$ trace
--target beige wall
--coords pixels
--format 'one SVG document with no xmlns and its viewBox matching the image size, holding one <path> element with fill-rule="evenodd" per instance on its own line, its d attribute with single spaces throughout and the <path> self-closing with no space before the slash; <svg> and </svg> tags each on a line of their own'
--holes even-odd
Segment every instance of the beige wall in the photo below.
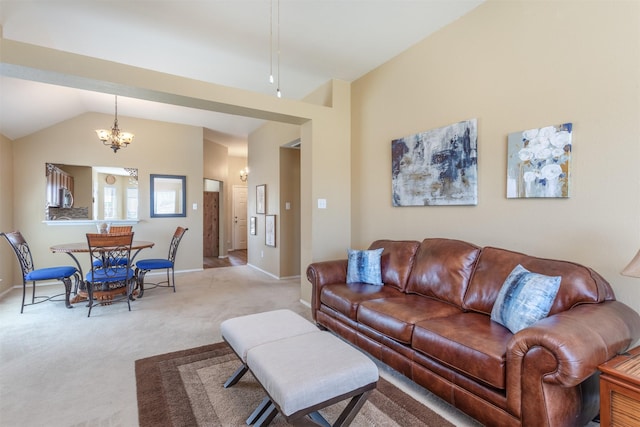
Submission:
<svg viewBox="0 0 640 427">
<path fill-rule="evenodd" d="M 350 218 L 350 83 L 333 80 L 320 89 L 312 101 L 300 101 L 259 94 L 115 63 L 4 39 L 0 39 L 1 60 L 12 77 L 32 79 L 53 84 L 62 84 L 83 89 L 116 94 L 177 105 L 245 116 L 300 126 L 303 146 L 301 154 L 301 243 L 300 264 L 303 269 L 313 260 L 343 255 L 351 237 Z M 310 287 L 306 279 L 301 278 L 301 299 L 310 301 Z M 319 197 L 329 198 L 329 209 L 319 210 L 313 205 Z"/>
<path fill-rule="evenodd" d="M 11 140 L 0 134 L 0 231 L 4 232 L 8 232 L 13 230 L 13 159 L 13 152 Z M 10 288 L 13 284 L 14 264 L 17 264 L 12 250 L 4 238 L 0 238 L 0 293 Z"/>
<path fill-rule="evenodd" d="M 44 223 L 45 178 L 44 167 L 45 162 L 86 165 L 132 167 L 137 168 L 139 176 L 139 223 L 134 225 L 135 239 L 150 240 L 157 244 L 153 249 L 144 249 L 143 257 L 166 257 L 171 236 L 178 225 L 188 227 L 189 231 L 182 242 L 177 260 L 177 270 L 202 269 L 202 209 L 192 211 L 192 203 L 202 204 L 203 173 L 202 169 L 203 137 L 201 128 L 123 117 L 119 117 L 120 126 L 135 133 L 135 141 L 127 148 L 114 153 L 97 140 L 93 129 L 104 127 L 114 117 L 90 112 L 13 142 L 14 162 L 14 193 L 20 197 L 14 197 L 14 228 L 20 230 L 28 241 L 34 255 L 36 266 L 49 266 L 72 261 L 66 255 L 50 253 L 49 247 L 56 243 L 79 242 L 86 241 L 85 233 L 95 231 L 95 225 L 61 225 L 51 226 Z M 149 174 L 185 175 L 187 187 L 186 203 L 188 215 L 184 218 L 150 218 L 150 195 Z M 14 271 L 14 284 L 20 284 L 19 271 Z"/>
<path fill-rule="evenodd" d="M 279 227 L 278 237 L 281 256 L 280 265 L 280 277 L 292 277 L 301 275 L 300 254 L 301 235 L 300 208 L 300 149 L 280 148 L 279 153 L 280 161 L 279 186 L 280 200 L 279 215 L 276 219 Z"/>
<path fill-rule="evenodd" d="M 490 1 L 352 84 L 352 245 L 364 248 L 377 238 L 420 239 L 427 237 L 455 237 L 481 245 L 495 245 L 539 256 L 566 259 L 590 265 L 606 277 L 614 287 L 618 298 L 640 311 L 639 280 L 618 275 L 640 246 L 640 32 L 640 2 Z M 479 205 L 459 207 L 391 207 L 391 139 L 473 118 L 478 118 Z M 512 132 L 568 122 L 573 122 L 572 196 L 568 199 L 506 199 L 506 167 L 507 135 Z"/>
<path fill-rule="evenodd" d="M 301 137 L 299 126 L 271 122 L 264 125 L 259 129 L 251 134 L 249 138 L 249 154 L 248 161 L 250 172 L 248 180 L 248 217 L 255 216 L 257 223 L 257 235 L 248 235 L 248 263 L 277 277 L 291 276 L 292 271 L 299 271 L 299 266 L 293 266 L 294 259 L 299 260 L 299 253 L 296 257 L 290 252 L 292 248 L 282 245 L 283 227 L 288 230 L 292 224 L 283 221 L 283 213 L 284 207 L 287 184 L 281 183 L 281 171 L 289 166 L 281 163 L 281 146 Z M 265 245 L 265 215 L 256 213 L 256 185 L 266 185 L 266 215 L 276 215 L 276 248 Z"/>
</svg>

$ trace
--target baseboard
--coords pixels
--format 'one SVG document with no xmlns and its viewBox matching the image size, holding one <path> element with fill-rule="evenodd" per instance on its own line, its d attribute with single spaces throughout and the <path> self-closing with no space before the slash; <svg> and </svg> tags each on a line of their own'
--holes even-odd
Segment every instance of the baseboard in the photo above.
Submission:
<svg viewBox="0 0 640 427">
<path fill-rule="evenodd" d="M 246 265 L 269 276 L 275 279 L 279 280 L 281 279 L 277 276 L 254 265 L 249 263 L 246 264 Z"/>
<path fill-rule="evenodd" d="M 309 308 L 311 308 L 311 304 L 308 302 L 301 299 L 298 301 L 305 306 Z"/>
<path fill-rule="evenodd" d="M 199 268 L 195 269 L 177 270 L 175 270 L 175 274 L 177 275 L 187 273 L 196 272 L 200 272 L 204 270 L 204 268 Z M 166 275 L 166 272 L 163 270 L 153 270 L 150 272 L 145 274 L 145 277 L 159 275 Z"/>
<path fill-rule="evenodd" d="M 275 279 L 280 280 L 285 280 L 300 279 L 302 275 L 284 276 L 280 277 L 275 275 L 256 266 L 252 264 L 248 263 L 246 265 L 269 276 Z"/>
</svg>

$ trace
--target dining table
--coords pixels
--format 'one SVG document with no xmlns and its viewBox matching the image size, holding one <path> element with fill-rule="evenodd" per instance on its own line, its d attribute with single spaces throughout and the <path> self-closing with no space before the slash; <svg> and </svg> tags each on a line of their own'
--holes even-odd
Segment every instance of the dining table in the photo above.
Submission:
<svg viewBox="0 0 640 427">
<path fill-rule="evenodd" d="M 81 264 L 76 255 L 76 254 L 89 253 L 89 246 L 87 242 L 79 242 L 56 244 L 50 247 L 50 250 L 55 253 L 64 253 L 70 256 L 75 263 L 80 274 L 80 280 L 75 287 L 75 295 L 70 302 L 75 303 L 88 299 L 85 278 L 81 265 Z M 151 248 L 156 244 L 152 241 L 134 240 L 131 246 L 131 250 L 135 251 L 131 259 L 131 265 L 133 266 L 136 257 L 142 249 Z"/>
</svg>

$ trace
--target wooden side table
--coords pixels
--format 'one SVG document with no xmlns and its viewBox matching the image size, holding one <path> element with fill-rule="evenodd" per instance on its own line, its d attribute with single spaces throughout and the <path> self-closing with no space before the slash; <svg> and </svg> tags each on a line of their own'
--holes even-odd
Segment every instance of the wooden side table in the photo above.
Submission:
<svg viewBox="0 0 640 427">
<path fill-rule="evenodd" d="M 600 422 L 603 427 L 613 426 L 618 427 L 635 427 L 640 426 L 640 346 L 639 346 L 599 366 L 601 372 L 600 381 Z"/>
</svg>

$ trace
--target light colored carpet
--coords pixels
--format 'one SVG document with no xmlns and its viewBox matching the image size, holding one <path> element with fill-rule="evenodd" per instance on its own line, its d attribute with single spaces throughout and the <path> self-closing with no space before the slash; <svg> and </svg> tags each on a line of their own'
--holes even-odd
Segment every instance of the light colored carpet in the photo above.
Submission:
<svg viewBox="0 0 640 427">
<path fill-rule="evenodd" d="M 241 426 L 266 395 L 264 391 L 249 371 L 233 387 L 223 388 L 223 384 L 242 364 L 226 342 L 209 345 L 147 358 L 136 361 L 136 374 L 140 425 L 146 427 L 188 427 L 203 426 L 210 427 Z M 377 386 L 353 420 L 353 427 L 455 427 L 442 417 L 406 394 L 383 378 L 379 378 Z M 321 414 L 330 422 L 335 421 L 346 406 L 348 399 L 320 410 Z M 304 416 L 288 424 L 282 416 L 277 415 L 270 425 L 275 427 L 289 425 L 300 427 L 318 426 Z"/>
<path fill-rule="evenodd" d="M 0 298 L 0 426 L 35 426 L 136 426 L 138 421 L 134 360 L 222 341 L 218 325 L 224 320 L 231 317 L 279 308 L 288 308 L 310 319 L 310 308 L 300 303 L 299 280 L 276 280 L 248 266 L 238 266 L 213 269 L 177 275 L 177 293 L 163 287 L 146 291 L 144 298 L 132 302 L 132 310 L 128 313 L 126 303 L 94 308 L 90 319 L 84 303 L 75 304 L 74 309 L 66 309 L 63 302 L 50 302 L 28 307 L 20 314 L 21 290 L 15 289 Z M 440 413 L 457 426 L 476 426 L 469 418 L 394 372 L 379 364 L 383 377 Z"/>
</svg>

